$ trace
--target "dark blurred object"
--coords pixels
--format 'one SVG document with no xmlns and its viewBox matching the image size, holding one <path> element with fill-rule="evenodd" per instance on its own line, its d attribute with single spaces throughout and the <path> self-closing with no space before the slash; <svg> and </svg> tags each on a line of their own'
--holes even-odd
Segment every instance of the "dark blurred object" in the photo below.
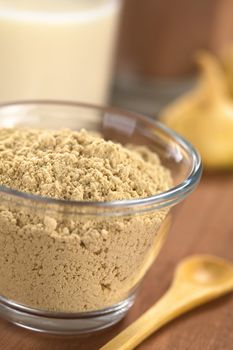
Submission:
<svg viewBox="0 0 233 350">
<path fill-rule="evenodd" d="M 178 77 L 192 73 L 194 68 L 194 60 L 195 52 L 200 49 L 207 49 L 218 55 L 225 46 L 231 42 L 233 38 L 233 23 L 232 19 L 233 7 L 233 0 L 128 0 L 124 0 L 122 23 L 119 45 L 119 71 L 124 70 L 147 77 Z"/>
<path fill-rule="evenodd" d="M 136 106 L 142 111 L 152 112 L 153 100 L 155 101 L 155 111 L 181 94 L 189 87 L 195 74 L 195 54 L 201 49 L 207 49 L 218 56 L 233 40 L 233 23 L 232 19 L 233 7 L 233 1 L 228 0 L 125 0 L 122 13 L 122 22 L 119 40 L 117 72 L 117 79 L 115 99 L 116 103 L 135 109 L 132 101 L 136 89 L 137 102 Z M 144 105 L 148 106 L 146 111 Z"/>
</svg>

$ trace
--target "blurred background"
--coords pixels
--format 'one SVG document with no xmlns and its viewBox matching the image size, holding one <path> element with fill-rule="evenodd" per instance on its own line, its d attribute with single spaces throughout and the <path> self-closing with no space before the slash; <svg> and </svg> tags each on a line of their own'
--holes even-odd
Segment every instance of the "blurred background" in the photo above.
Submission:
<svg viewBox="0 0 233 350">
<path fill-rule="evenodd" d="M 207 50 L 220 58 L 226 49 L 231 45 L 233 37 L 233 24 L 232 20 L 233 2 L 229 0 L 204 0 L 200 1 L 186 0 L 124 0 L 123 4 L 118 46 L 116 80 L 114 95 L 115 101 L 120 104 L 124 104 L 130 108 L 136 108 L 141 111 L 153 114 L 172 99 L 176 97 L 192 87 L 197 74 L 196 55 L 200 50 Z"/>
<path fill-rule="evenodd" d="M 233 23 L 232 18 L 233 4 L 231 0 L 87 0 L 0 0 L 0 103 L 21 100 L 48 99 L 80 101 L 104 105 L 109 104 L 144 113 L 154 118 L 158 118 L 190 140 L 200 150 L 206 168 L 228 168 L 233 166 Z"/>
</svg>

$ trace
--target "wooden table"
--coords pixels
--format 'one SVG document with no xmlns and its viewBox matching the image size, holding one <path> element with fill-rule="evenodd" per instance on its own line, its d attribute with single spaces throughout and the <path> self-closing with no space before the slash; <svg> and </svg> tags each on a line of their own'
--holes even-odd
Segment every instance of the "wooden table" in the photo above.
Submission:
<svg viewBox="0 0 233 350">
<path fill-rule="evenodd" d="M 78 338 L 57 338 L 34 333 L 18 328 L 0 320 L 0 350 L 96 350 L 141 314 L 166 291 L 170 283 L 175 266 L 179 260 L 188 255 L 199 253 L 213 254 L 233 260 L 233 174 L 228 174 L 210 175 L 203 178 L 199 187 L 181 207 L 178 211 L 174 224 L 167 241 L 158 259 L 147 275 L 135 305 L 128 315 L 121 323 L 109 330 L 94 336 Z M 233 350 L 233 295 L 229 295 L 191 312 L 168 325 L 145 341 L 138 349 L 145 350 Z"/>
</svg>

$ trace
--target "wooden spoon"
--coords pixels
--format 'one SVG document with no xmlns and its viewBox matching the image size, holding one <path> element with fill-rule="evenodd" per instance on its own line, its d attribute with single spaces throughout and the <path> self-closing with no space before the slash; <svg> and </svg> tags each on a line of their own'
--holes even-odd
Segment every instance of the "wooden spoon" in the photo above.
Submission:
<svg viewBox="0 0 233 350">
<path fill-rule="evenodd" d="M 171 286 L 164 296 L 137 320 L 109 342 L 99 350 L 129 350 L 134 348 L 154 332 L 170 321 L 182 314 L 198 306 L 216 298 L 233 290 L 233 264 L 217 257 L 205 255 L 196 255 L 186 259 L 179 264 L 176 270 L 173 282 Z"/>
</svg>

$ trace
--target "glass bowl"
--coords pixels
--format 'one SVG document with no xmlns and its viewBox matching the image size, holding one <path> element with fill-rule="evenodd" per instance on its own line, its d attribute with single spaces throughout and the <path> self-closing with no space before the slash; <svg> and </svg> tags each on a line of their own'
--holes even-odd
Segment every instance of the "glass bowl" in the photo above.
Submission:
<svg viewBox="0 0 233 350">
<path fill-rule="evenodd" d="M 53 129 L 66 128 L 77 130 L 84 128 L 88 130 L 100 132 L 104 138 L 125 144 L 143 145 L 158 153 L 163 165 L 170 170 L 173 180 L 173 187 L 165 192 L 146 198 L 108 202 L 92 202 L 59 200 L 27 194 L 0 185 L 0 313 L 1 317 L 23 327 L 38 331 L 59 334 L 77 334 L 94 331 L 108 327 L 121 320 L 133 304 L 138 288 L 143 278 L 159 251 L 170 227 L 173 208 L 194 190 L 198 183 L 201 175 L 201 163 L 199 155 L 189 143 L 163 125 L 137 114 L 112 108 L 105 108 L 78 103 L 49 101 L 31 101 L 0 106 L 0 127 L 24 127 Z"/>
</svg>

